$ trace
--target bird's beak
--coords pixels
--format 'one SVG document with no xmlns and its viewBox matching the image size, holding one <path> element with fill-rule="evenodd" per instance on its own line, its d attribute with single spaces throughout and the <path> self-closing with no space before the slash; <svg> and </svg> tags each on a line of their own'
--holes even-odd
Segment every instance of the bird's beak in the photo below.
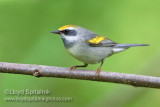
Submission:
<svg viewBox="0 0 160 107">
<path fill-rule="evenodd" d="M 60 31 L 58 30 L 54 31 L 53 31 L 50 33 L 60 34 Z"/>
</svg>

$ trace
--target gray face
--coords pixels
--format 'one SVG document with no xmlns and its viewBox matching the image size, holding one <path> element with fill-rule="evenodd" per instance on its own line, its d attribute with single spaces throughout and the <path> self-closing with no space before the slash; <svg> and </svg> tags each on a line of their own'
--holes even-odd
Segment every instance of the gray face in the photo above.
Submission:
<svg viewBox="0 0 160 107">
<path fill-rule="evenodd" d="M 60 34 L 64 43 L 64 45 L 66 48 L 70 48 L 78 41 L 79 35 L 78 37 L 78 32 L 74 29 L 67 29 L 60 31 Z"/>
</svg>

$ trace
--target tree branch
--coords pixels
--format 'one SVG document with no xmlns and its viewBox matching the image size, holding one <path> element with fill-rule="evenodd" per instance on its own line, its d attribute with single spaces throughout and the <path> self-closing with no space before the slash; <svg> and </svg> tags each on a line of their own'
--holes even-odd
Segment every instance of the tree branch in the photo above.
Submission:
<svg viewBox="0 0 160 107">
<path fill-rule="evenodd" d="M 70 71 L 69 68 L 59 67 L 50 66 L 38 65 L 24 64 L 8 63 L 4 62 L 0 62 L 0 73 L 11 73 L 18 74 L 33 75 L 37 77 L 53 77 L 66 78 L 77 79 L 86 80 L 99 81 L 117 83 L 131 85 L 139 87 L 145 87 L 156 88 L 160 88 L 160 78 L 158 77 L 147 76 L 130 74 L 121 73 L 113 72 L 106 72 L 102 71 L 99 76 L 98 76 L 96 72 L 91 70 L 85 70 L 77 69 L 73 71 Z"/>
</svg>

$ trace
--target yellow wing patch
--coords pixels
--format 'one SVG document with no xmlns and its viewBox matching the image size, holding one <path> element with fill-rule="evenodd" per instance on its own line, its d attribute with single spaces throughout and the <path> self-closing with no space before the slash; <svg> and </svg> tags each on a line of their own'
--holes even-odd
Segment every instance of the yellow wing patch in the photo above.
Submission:
<svg viewBox="0 0 160 107">
<path fill-rule="evenodd" d="M 76 27 L 76 25 L 66 25 L 61 27 L 57 30 L 63 30 L 69 27 Z"/>
<path fill-rule="evenodd" d="M 96 37 L 89 40 L 90 43 L 98 44 L 99 43 L 105 39 L 105 37 L 101 36 L 96 36 Z"/>
</svg>

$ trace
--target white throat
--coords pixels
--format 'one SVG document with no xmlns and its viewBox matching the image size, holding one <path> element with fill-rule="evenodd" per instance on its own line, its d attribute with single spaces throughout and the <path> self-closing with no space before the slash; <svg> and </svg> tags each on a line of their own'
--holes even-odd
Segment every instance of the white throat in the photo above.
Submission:
<svg viewBox="0 0 160 107">
<path fill-rule="evenodd" d="M 62 34 L 62 38 L 70 42 L 73 42 L 78 40 L 80 38 L 77 36 L 63 36 Z"/>
</svg>

